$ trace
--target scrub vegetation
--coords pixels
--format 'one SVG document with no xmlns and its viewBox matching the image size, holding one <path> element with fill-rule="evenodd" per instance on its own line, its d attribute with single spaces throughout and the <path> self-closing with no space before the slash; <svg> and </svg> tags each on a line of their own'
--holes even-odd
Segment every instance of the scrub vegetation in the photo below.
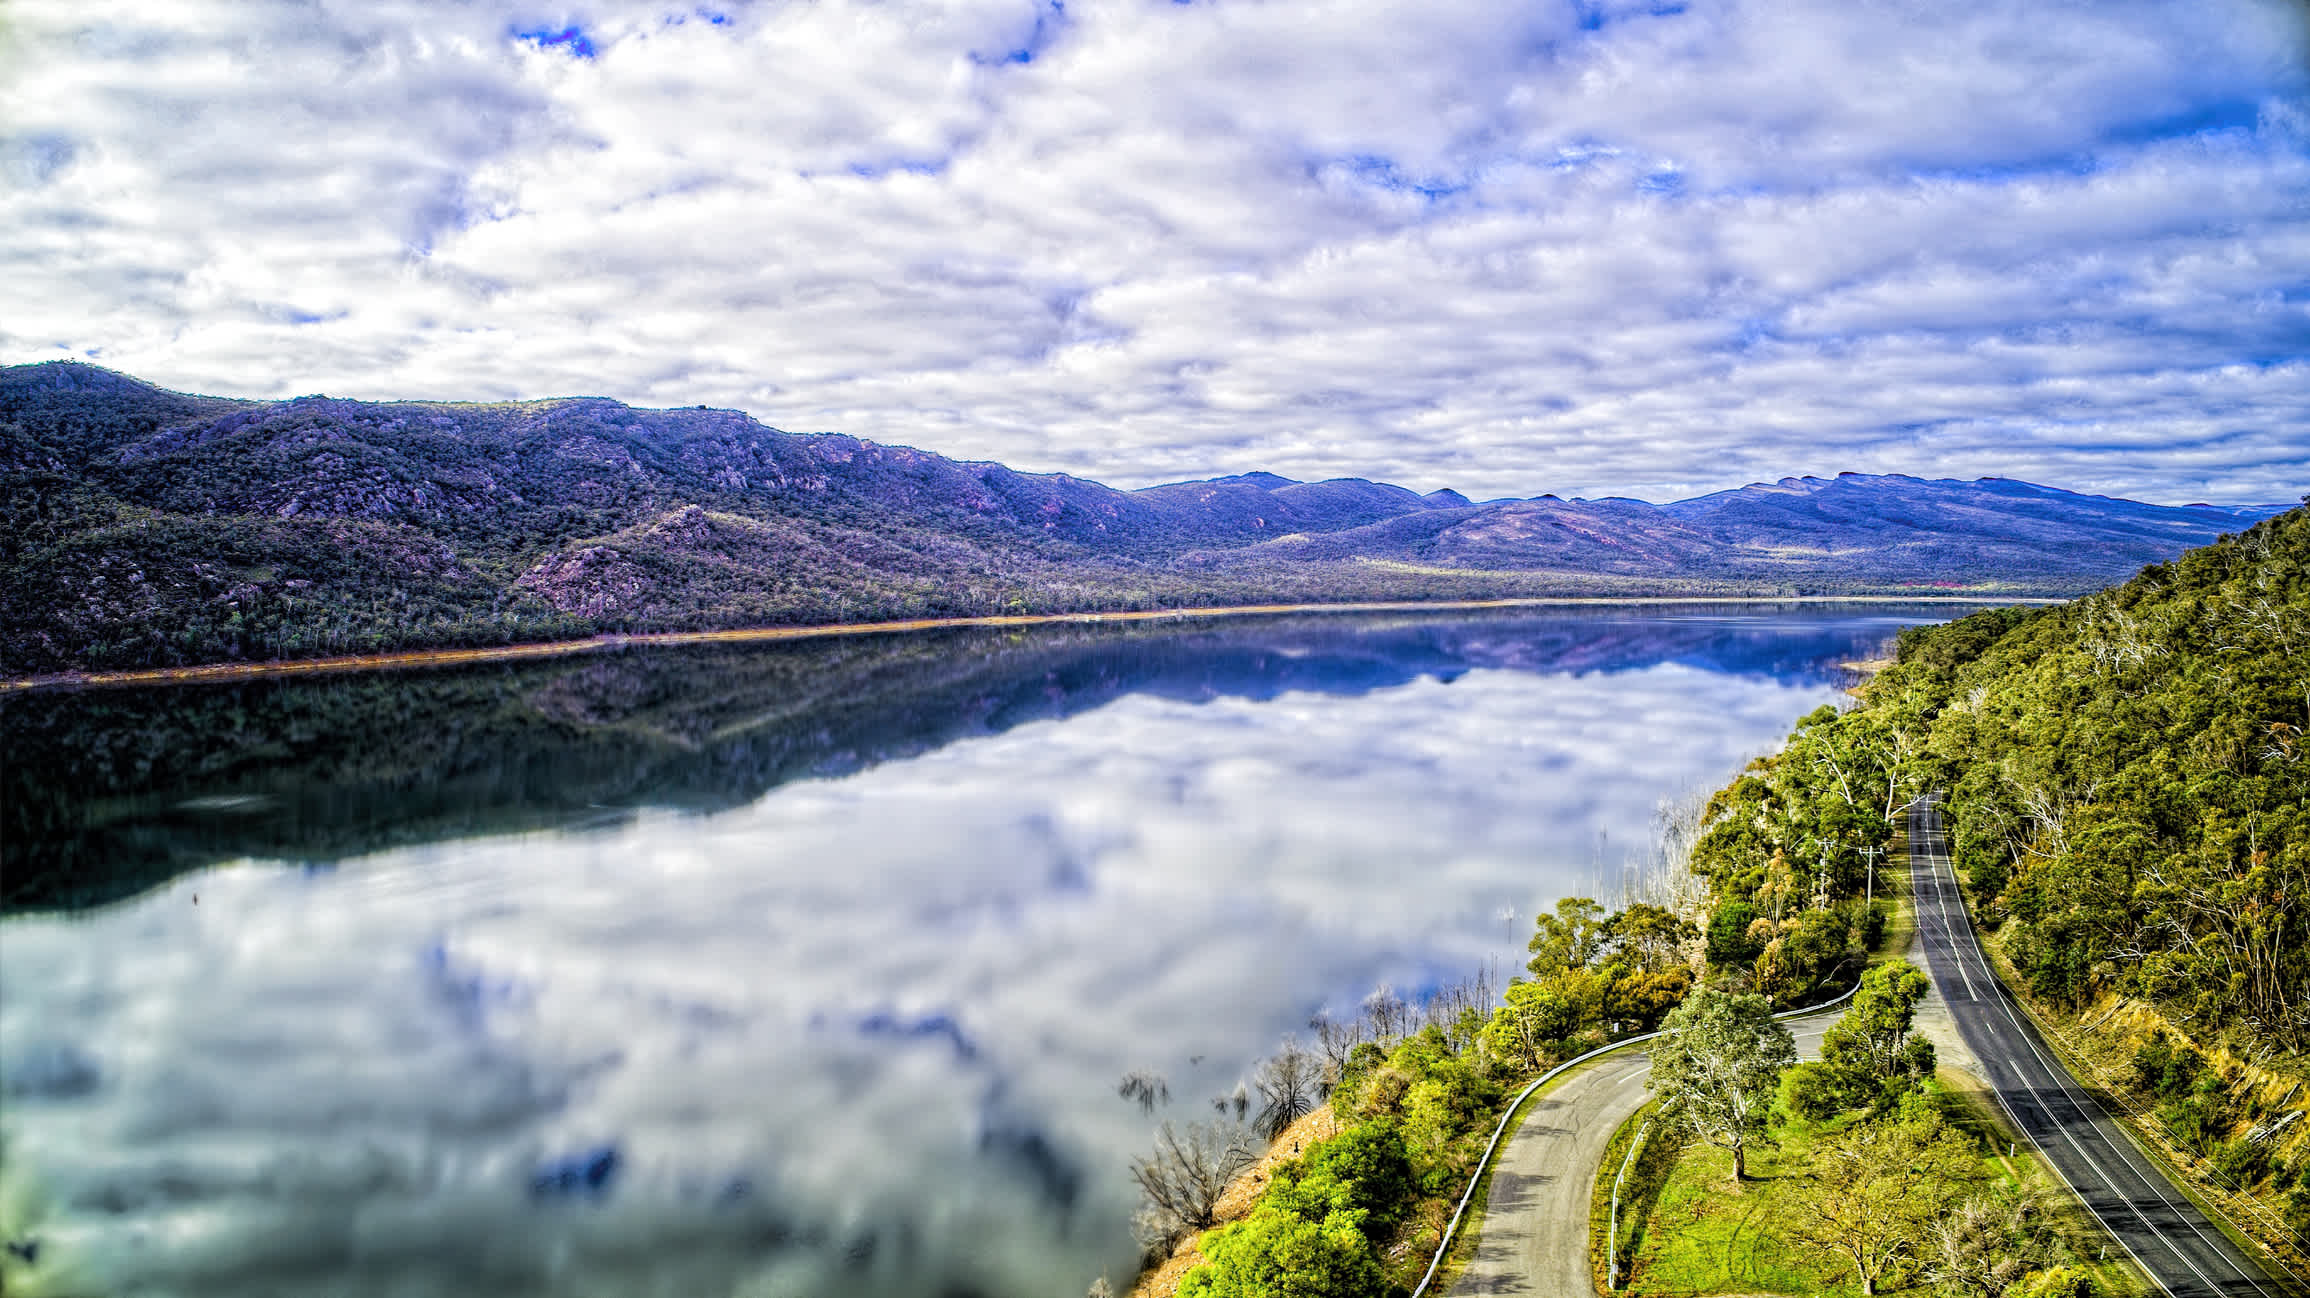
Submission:
<svg viewBox="0 0 2310 1298">
<path fill-rule="evenodd" d="M 1532 1077 L 1587 1050 L 1659 1027 L 1708 997 L 1687 999 L 1700 953 L 1700 929 L 1663 906 L 1640 902 L 1611 913 L 1589 898 L 1568 898 L 1537 919 L 1525 969 L 1496 997 L 1486 976 L 1472 979 L 1413 1007 L 1383 988 L 1353 1020 L 1315 1019 L 1313 1052 L 1290 1045 L 1258 1070 L 1258 1100 L 1219 1101 L 1220 1112 L 1244 1119 L 1258 1106 L 1257 1134 L 1273 1134 L 1289 1108 L 1276 1077 L 1300 1079 L 1333 1110 L 1341 1132 L 1278 1168 L 1247 1218 L 1205 1233 L 1196 1244 L 1203 1262 L 1185 1274 L 1176 1292 L 1203 1298 L 1346 1298 L 1409 1292 L 1429 1265 L 1451 1212 L 1509 1099 Z M 1211 1161 L 1166 1125 L 1152 1154 L 1135 1168 L 1147 1201 L 1143 1235 L 1154 1261 L 1209 1221 L 1206 1215 L 1174 1211 L 1168 1184 Z M 1155 1093 L 1151 1079 L 1133 1076 L 1119 1088 L 1131 1100 Z M 1233 1165 L 1244 1166 L 1256 1145 L 1246 1131 Z M 1766 1007 L 1762 996 L 1733 997 L 1745 1008 Z"/>
</svg>

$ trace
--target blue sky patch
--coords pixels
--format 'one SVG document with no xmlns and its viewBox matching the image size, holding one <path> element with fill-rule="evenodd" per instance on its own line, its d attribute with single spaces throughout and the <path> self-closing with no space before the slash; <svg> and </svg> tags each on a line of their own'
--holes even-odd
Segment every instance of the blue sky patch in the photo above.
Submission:
<svg viewBox="0 0 2310 1298">
<path fill-rule="evenodd" d="M 875 162 L 859 162 L 850 164 L 845 170 L 851 175 L 862 179 L 877 180 L 896 174 L 924 176 L 937 176 L 943 174 L 952 163 L 949 158 L 911 159 L 902 158 Z"/>
<path fill-rule="evenodd" d="M 2112 143 L 2127 144 L 2147 143 L 2159 140 L 2253 132 L 2260 124 L 2260 106 L 2252 100 L 2229 100 L 2198 105 L 2178 113 L 2133 124 L 2112 132 L 2108 138 Z"/>
<path fill-rule="evenodd" d="M 1681 194 L 1685 187 L 1685 179 L 1681 172 L 1671 169 L 1662 169 L 1649 173 L 1638 180 L 1637 187 L 1640 191 L 1651 194 L 1669 196 Z"/>
<path fill-rule="evenodd" d="M 1470 188 L 1469 182 L 1406 173 L 1393 159 L 1377 155 L 1353 155 L 1319 164 L 1318 171 L 1338 167 L 1359 184 L 1393 193 L 1414 194 L 1432 203 L 1465 192 Z"/>
<path fill-rule="evenodd" d="M 1063 0 L 1047 0 L 1046 4 L 1037 11 L 1033 27 L 1021 43 L 995 54 L 972 52 L 971 61 L 982 66 L 1025 65 L 1033 63 L 1056 39 L 1066 20 Z"/>
<path fill-rule="evenodd" d="M 580 60 L 592 60 L 597 56 L 598 48 L 583 28 L 574 24 L 558 29 L 545 28 L 526 30 L 515 30 L 512 34 L 514 38 L 540 49 L 563 49 Z"/>
<path fill-rule="evenodd" d="M 540 1198 L 577 1196 L 598 1197 L 606 1192 L 623 1161 L 619 1148 L 613 1144 L 549 1161 L 534 1171 L 531 1181 L 532 1195 Z"/>
<path fill-rule="evenodd" d="M 956 1018 L 942 1012 L 907 1018 L 889 1011 L 880 1011 L 861 1018 L 856 1026 L 863 1036 L 905 1040 L 937 1040 L 946 1042 L 960 1059 L 969 1060 L 978 1057 L 978 1046 L 965 1034 Z"/>
</svg>

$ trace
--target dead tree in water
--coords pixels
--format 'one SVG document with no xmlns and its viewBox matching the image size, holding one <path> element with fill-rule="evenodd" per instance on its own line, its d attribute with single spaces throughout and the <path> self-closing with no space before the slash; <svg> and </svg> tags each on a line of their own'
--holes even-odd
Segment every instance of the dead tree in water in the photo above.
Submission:
<svg viewBox="0 0 2310 1298">
<path fill-rule="evenodd" d="M 1159 1074 L 1146 1070 L 1136 1070 L 1124 1076 L 1118 1084 L 1117 1093 L 1120 1098 L 1137 1103 L 1144 1114 L 1151 1114 L 1158 1105 L 1167 1104 L 1171 1097 L 1167 1080 Z"/>
</svg>

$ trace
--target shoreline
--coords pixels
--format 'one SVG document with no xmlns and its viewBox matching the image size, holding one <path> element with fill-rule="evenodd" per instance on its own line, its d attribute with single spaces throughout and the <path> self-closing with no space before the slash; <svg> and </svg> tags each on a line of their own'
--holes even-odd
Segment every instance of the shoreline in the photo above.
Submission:
<svg viewBox="0 0 2310 1298">
<path fill-rule="evenodd" d="M 1927 595 L 1661 596 L 1562 596 L 1443 601 L 1371 601 L 1340 603 L 1232 605 L 1146 610 L 984 615 L 715 630 L 605 634 L 576 639 L 466 648 L 418 649 L 300 659 L 58 673 L 0 679 L 0 695 L 38 690 L 135 685 L 165 685 L 472 664 L 570 656 L 624 648 L 756 643 L 935 630 L 1139 622 L 1301 614 L 1481 611 L 1490 609 L 1598 606 L 1812 604 L 2055 604 L 2067 601 L 2057 596 Z"/>
</svg>

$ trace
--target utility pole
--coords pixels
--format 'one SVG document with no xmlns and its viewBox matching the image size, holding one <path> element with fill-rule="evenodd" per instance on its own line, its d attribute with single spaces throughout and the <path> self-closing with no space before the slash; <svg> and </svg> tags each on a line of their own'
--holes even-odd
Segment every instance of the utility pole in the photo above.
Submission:
<svg viewBox="0 0 2310 1298">
<path fill-rule="evenodd" d="M 1865 907 L 1873 906 L 1873 890 L 1874 870 L 1876 859 L 1884 853 L 1885 849 L 1878 847 L 1864 847 L 1859 849 L 1868 863 L 1867 884 Z"/>
</svg>

